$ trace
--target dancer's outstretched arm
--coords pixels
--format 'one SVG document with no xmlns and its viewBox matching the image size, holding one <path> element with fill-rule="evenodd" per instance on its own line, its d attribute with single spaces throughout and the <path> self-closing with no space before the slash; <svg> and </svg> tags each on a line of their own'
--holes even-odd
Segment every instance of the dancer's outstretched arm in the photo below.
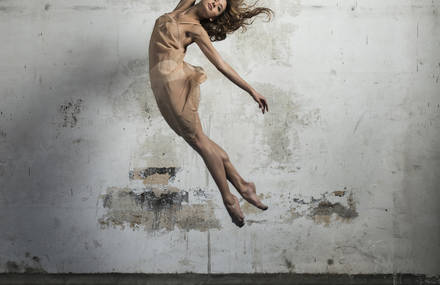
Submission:
<svg viewBox="0 0 440 285">
<path fill-rule="evenodd" d="M 181 0 L 174 10 L 172 11 L 181 10 L 185 10 L 190 7 L 194 5 L 195 1 L 196 0 Z"/>
<path fill-rule="evenodd" d="M 200 48 L 204 54 L 217 69 L 229 79 L 238 86 L 249 93 L 258 104 L 263 113 L 268 110 L 268 107 L 266 98 L 260 94 L 253 88 L 226 62 L 223 59 L 219 53 L 215 48 L 212 43 L 207 32 L 202 27 L 198 27 L 191 33 L 193 39 L 197 44 Z"/>
</svg>

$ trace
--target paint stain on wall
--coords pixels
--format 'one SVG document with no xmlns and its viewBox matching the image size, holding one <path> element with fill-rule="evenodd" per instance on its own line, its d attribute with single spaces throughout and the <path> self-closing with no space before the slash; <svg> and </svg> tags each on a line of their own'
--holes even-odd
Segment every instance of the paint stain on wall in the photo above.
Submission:
<svg viewBox="0 0 440 285">
<path fill-rule="evenodd" d="M 75 102 L 71 101 L 64 104 L 60 105 L 58 110 L 64 117 L 62 127 L 66 127 L 70 126 L 71 128 L 75 127 L 78 121 L 77 116 L 81 111 L 82 107 L 83 100 L 78 98 Z"/>
<path fill-rule="evenodd" d="M 347 208 L 339 203 L 331 203 L 327 201 L 321 201 L 317 207 L 313 209 L 312 216 L 317 223 L 324 223 L 329 226 L 332 214 L 336 214 L 336 217 L 345 220 L 349 220 L 354 218 L 358 216 L 358 214 L 355 210 L 350 207 Z"/>
<path fill-rule="evenodd" d="M 148 119 L 151 126 L 151 120 L 155 118 L 161 117 L 160 111 L 157 107 L 156 102 L 151 89 L 151 85 L 149 80 L 148 67 L 148 59 L 144 58 L 131 60 L 125 63 L 121 63 L 120 70 L 113 76 L 123 76 L 131 80 L 124 89 L 118 91 L 112 99 L 112 111 L 115 116 L 126 119 L 134 119 L 139 118 L 144 119 Z M 113 88 L 112 83 L 114 80 L 112 77 L 112 82 L 110 83 L 109 88 Z"/>
<path fill-rule="evenodd" d="M 301 144 L 298 130 L 315 126 L 321 124 L 321 119 L 320 110 L 316 108 L 310 108 L 302 101 L 301 96 L 292 91 L 286 91 L 273 84 L 265 83 L 256 83 L 256 89 L 263 94 L 267 94 L 269 98 L 276 98 L 276 104 L 270 104 L 271 111 L 265 115 L 263 130 L 264 132 L 263 136 L 265 145 L 269 146 L 268 154 L 271 162 L 276 161 L 280 168 L 289 172 L 297 172 L 295 162 L 300 160 L 299 154 L 301 153 Z"/>
<path fill-rule="evenodd" d="M 143 184 L 161 184 L 166 185 L 171 182 L 175 179 L 176 173 L 181 169 L 174 167 L 152 167 L 148 168 L 139 168 L 130 170 L 129 175 L 130 180 L 143 180 Z"/>
<path fill-rule="evenodd" d="M 289 1 L 274 1 L 270 6 L 275 11 L 275 16 L 270 23 L 265 15 L 255 21 L 253 25 L 243 30 L 248 32 L 233 34 L 236 40 L 232 41 L 234 53 L 240 58 L 240 62 L 245 66 L 252 66 L 255 62 L 255 57 L 264 62 L 271 61 L 280 66 L 291 66 L 294 52 L 292 45 L 292 36 L 295 32 L 298 27 L 291 21 L 276 20 L 286 12 L 290 18 L 301 14 L 302 6 L 299 0 L 291 0 Z M 249 46 L 259 46 L 259 49 L 249 50 Z M 287 34 L 291 37 L 283 36 Z"/>
<path fill-rule="evenodd" d="M 286 222 L 291 222 L 295 219 L 302 217 L 311 218 L 316 224 L 323 224 L 328 227 L 332 222 L 333 216 L 335 221 L 349 222 L 359 216 L 359 214 L 356 209 L 356 205 L 353 194 L 351 191 L 347 198 L 345 195 L 346 191 L 334 191 L 330 193 L 326 192 L 319 198 L 310 197 L 310 199 L 296 198 L 298 197 L 293 198 L 288 214 L 284 220 Z"/>
<path fill-rule="evenodd" d="M 285 266 L 286 266 L 289 272 L 289 273 L 294 272 L 295 266 L 290 260 L 285 257 L 284 258 Z"/>
<path fill-rule="evenodd" d="M 172 231 L 176 227 L 185 230 L 197 230 L 203 232 L 209 229 L 221 229 L 220 221 L 215 217 L 213 201 L 208 201 L 204 204 L 187 204 L 189 195 L 187 191 L 180 191 L 175 188 L 171 190 L 166 189 L 150 189 L 137 194 L 131 188 L 124 188 L 110 187 L 106 194 L 99 196 L 103 203 L 103 207 L 108 211 L 98 221 L 102 229 L 107 228 L 111 226 L 115 228 L 120 227 L 124 230 L 126 225 L 134 230 L 142 227 L 148 232 L 161 230 Z"/>
<path fill-rule="evenodd" d="M 346 191 L 342 191 L 338 190 L 340 191 L 333 191 L 333 193 L 335 196 L 342 197 L 345 195 Z"/>
</svg>

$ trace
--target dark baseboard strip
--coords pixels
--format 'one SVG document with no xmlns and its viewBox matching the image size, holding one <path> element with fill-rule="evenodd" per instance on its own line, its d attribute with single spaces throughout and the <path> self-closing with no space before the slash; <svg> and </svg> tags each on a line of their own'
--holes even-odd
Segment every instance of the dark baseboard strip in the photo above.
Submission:
<svg viewBox="0 0 440 285">
<path fill-rule="evenodd" d="M 55 274 L 37 273 L 33 274 L 21 273 L 14 273 L 12 274 L 0 274 L 0 284 L 17 285 L 56 285 L 60 284 L 65 285 L 86 285 L 90 284 L 97 285 L 111 284 L 120 285 L 167 285 L 218 285 L 223 284 L 246 285 L 297 285 L 321 285 L 325 284 L 338 285 L 346 284 L 355 285 L 404 285 L 408 284 L 421 285 L 425 285 L 440 284 L 440 275 L 428 277 L 424 275 L 410 274 L 358 274 L 354 275 L 340 274 L 127 274 L 119 273 L 97 274 Z"/>
</svg>

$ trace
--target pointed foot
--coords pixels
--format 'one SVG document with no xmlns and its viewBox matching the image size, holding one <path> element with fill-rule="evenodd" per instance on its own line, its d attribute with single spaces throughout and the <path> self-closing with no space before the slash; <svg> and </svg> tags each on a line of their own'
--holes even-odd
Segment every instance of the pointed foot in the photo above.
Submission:
<svg viewBox="0 0 440 285">
<path fill-rule="evenodd" d="M 231 217 L 233 223 L 239 227 L 241 228 L 245 225 L 244 216 L 241 210 L 238 198 L 236 196 L 232 195 L 232 201 L 224 202 L 224 204 L 228 212 Z"/>
<path fill-rule="evenodd" d="M 252 182 L 247 182 L 245 187 L 244 188 L 240 193 L 245 200 L 256 207 L 264 211 L 268 209 L 268 206 L 262 203 L 256 193 L 256 188 L 254 183 Z"/>
</svg>

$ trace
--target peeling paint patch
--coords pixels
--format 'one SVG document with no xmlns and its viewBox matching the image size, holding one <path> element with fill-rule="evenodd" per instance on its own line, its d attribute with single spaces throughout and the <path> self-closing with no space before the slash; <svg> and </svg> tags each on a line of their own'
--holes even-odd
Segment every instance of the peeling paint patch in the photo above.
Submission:
<svg viewBox="0 0 440 285">
<path fill-rule="evenodd" d="M 134 230 L 142 227 L 147 231 L 156 231 L 163 230 L 170 231 L 177 227 L 184 230 L 197 230 L 203 232 L 214 228 L 221 229 L 220 221 L 215 217 L 213 201 L 208 201 L 204 204 L 188 204 L 188 192 L 173 188 L 171 191 L 167 189 L 163 190 L 157 188 L 144 191 L 140 193 L 135 193 L 132 189 L 111 187 L 106 194 L 100 196 L 103 202 L 103 207 L 107 209 L 107 213 L 97 220 L 102 229 L 112 226 L 115 228 L 119 226 L 124 230 L 126 223 Z"/>
<path fill-rule="evenodd" d="M 333 191 L 333 193 L 335 196 L 342 197 L 345 195 L 346 191 Z"/>
<path fill-rule="evenodd" d="M 204 200 L 208 199 L 208 194 L 202 189 L 199 188 L 195 190 L 194 189 L 193 194 L 194 196 Z"/>
<path fill-rule="evenodd" d="M 351 207 L 346 207 L 338 203 L 331 203 L 328 201 L 321 201 L 318 206 L 313 209 L 312 215 L 316 222 L 324 222 L 329 225 L 331 215 L 334 214 L 343 219 L 350 219 L 354 218 L 358 216 L 356 210 Z"/>
<path fill-rule="evenodd" d="M 346 191 L 334 191 L 330 194 L 327 192 L 323 194 L 321 198 L 314 198 L 313 196 L 309 199 L 293 198 L 288 214 L 284 220 L 286 222 L 290 222 L 297 218 L 304 217 L 313 219 L 314 222 L 318 224 L 323 224 L 328 227 L 331 222 L 333 217 L 340 221 L 349 222 L 359 216 L 359 214 L 356 209 L 356 204 L 353 197 L 353 192 L 350 191 L 350 194 L 345 198 Z"/>
<path fill-rule="evenodd" d="M 82 105 L 83 101 L 82 99 L 77 99 L 76 102 L 69 102 L 65 104 L 62 104 L 59 108 L 59 112 L 64 115 L 64 120 L 62 126 L 65 127 L 69 126 L 72 128 L 76 126 L 78 120 L 76 116 L 81 112 Z"/>
<path fill-rule="evenodd" d="M 176 174 L 180 169 L 175 167 L 164 167 L 160 168 L 154 167 L 149 168 L 135 169 L 129 171 L 129 176 L 130 180 L 143 180 L 143 184 L 161 184 L 166 185 L 170 182 L 174 181 Z"/>
</svg>

